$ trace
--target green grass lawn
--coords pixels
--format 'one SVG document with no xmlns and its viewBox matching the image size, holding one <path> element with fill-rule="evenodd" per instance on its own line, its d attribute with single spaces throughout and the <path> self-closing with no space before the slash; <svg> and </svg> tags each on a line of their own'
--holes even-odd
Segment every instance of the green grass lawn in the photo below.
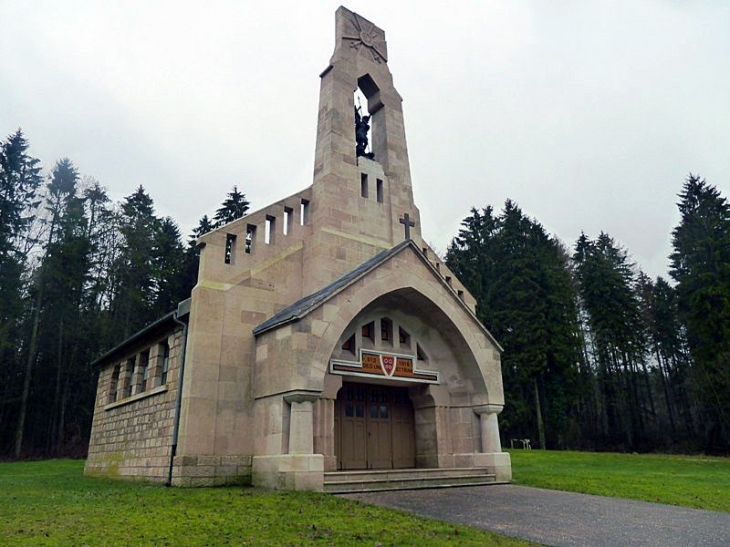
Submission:
<svg viewBox="0 0 730 547">
<path fill-rule="evenodd" d="M 0 545 L 74 545 L 154 545 L 158 546 L 211 545 L 475 545 L 521 546 L 532 545 L 526 542 L 464 527 L 413 516 L 400 512 L 322 494 L 295 492 L 268 492 L 250 488 L 214 488 L 182 489 L 82 476 L 83 461 L 53 460 L 49 461 L 0 464 Z"/>
<path fill-rule="evenodd" d="M 0 464 L 0 545 L 335 545 L 479 545 L 524 546 L 530 543 L 323 494 L 294 492 L 269 492 L 251 488 L 216 488 L 182 489 L 122 481 L 83 477 L 83 461 L 54 460 L 50 461 Z M 515 484 L 666 503 L 720 511 L 730 512 L 730 458 L 511 450 Z"/>
<path fill-rule="evenodd" d="M 701 456 L 595 453 L 531 450 L 510 450 L 513 469 L 513 483 L 523 485 L 607 496 L 628 498 L 719 511 L 730 512 L 730 459 Z"/>
</svg>

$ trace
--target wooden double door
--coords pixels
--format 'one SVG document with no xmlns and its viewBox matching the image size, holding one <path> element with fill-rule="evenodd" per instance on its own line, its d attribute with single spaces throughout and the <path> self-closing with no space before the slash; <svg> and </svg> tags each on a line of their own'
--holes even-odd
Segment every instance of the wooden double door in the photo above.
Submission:
<svg viewBox="0 0 730 547">
<path fill-rule="evenodd" d="M 415 431 L 414 410 L 409 398 L 407 388 L 349 383 L 344 383 L 335 402 L 335 442 L 338 469 L 344 470 L 365 469 L 394 469 L 415 467 Z"/>
</svg>

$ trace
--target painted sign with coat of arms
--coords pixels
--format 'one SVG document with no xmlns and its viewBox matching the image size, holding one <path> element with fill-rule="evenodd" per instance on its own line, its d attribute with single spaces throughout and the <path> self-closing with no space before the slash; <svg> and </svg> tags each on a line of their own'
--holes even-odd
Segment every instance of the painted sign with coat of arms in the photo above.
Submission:
<svg viewBox="0 0 730 547">
<path fill-rule="evenodd" d="M 359 354 L 359 361 L 347 361 L 334 359 L 330 361 L 330 372 L 334 374 L 368 377 L 376 377 L 395 378 L 401 380 L 424 383 L 439 383 L 439 372 L 420 370 L 413 364 L 417 362 L 413 355 L 407 355 L 360 349 Z"/>
</svg>

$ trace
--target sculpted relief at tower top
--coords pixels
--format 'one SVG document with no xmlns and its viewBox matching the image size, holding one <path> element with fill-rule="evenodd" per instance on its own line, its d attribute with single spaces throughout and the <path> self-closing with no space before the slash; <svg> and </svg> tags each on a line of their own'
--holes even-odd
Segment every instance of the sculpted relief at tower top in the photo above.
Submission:
<svg viewBox="0 0 730 547">
<path fill-rule="evenodd" d="M 345 27 L 342 39 L 351 48 L 357 50 L 360 54 L 370 55 L 375 62 L 379 64 L 387 61 L 387 50 L 384 31 L 357 14 L 352 12 L 348 12 L 345 21 Z"/>
</svg>

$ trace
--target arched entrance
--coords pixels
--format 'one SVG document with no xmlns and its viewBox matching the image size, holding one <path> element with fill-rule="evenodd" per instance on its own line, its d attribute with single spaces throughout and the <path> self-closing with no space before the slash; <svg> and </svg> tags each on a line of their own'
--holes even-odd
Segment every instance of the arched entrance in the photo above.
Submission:
<svg viewBox="0 0 730 547">
<path fill-rule="evenodd" d="M 335 450 L 338 470 L 371 469 L 399 469 L 415 467 L 415 430 L 414 409 L 408 395 L 408 388 L 345 382 L 338 394 L 334 407 Z"/>
</svg>

